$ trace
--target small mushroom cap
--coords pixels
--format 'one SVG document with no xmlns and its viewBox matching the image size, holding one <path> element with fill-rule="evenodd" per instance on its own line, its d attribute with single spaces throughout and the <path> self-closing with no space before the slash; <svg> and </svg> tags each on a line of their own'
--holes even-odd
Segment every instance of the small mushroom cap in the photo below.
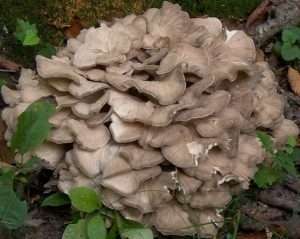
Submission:
<svg viewBox="0 0 300 239">
<path fill-rule="evenodd" d="M 111 133 L 114 140 L 118 143 L 126 143 L 133 142 L 139 139 L 142 135 L 145 129 L 145 128 L 142 124 L 136 123 L 130 123 L 122 121 L 116 114 L 112 114 L 111 119 L 112 121 L 109 127 Z"/>
<path fill-rule="evenodd" d="M 73 64 L 77 67 L 81 69 L 93 67 L 99 62 L 103 59 L 109 57 L 114 56 L 118 57 L 124 54 L 128 53 L 131 48 L 131 42 L 128 35 L 124 34 L 114 27 L 110 28 L 103 23 L 99 28 L 90 28 L 86 33 L 84 42 L 79 48 L 74 55 Z"/>
<path fill-rule="evenodd" d="M 45 162 L 45 166 L 52 169 L 56 167 L 61 160 L 62 160 L 65 153 L 64 147 L 63 146 L 48 142 L 45 142 L 34 150 L 33 154 L 34 154 Z"/>
<path fill-rule="evenodd" d="M 119 194 L 126 196 L 126 195 L 130 195 L 137 191 L 141 184 L 145 182 L 146 180 L 157 177 L 161 172 L 161 168 L 159 167 L 152 167 L 154 168 L 150 168 L 136 171 L 132 171 L 114 176 L 113 177 L 105 178 L 102 180 L 101 185 L 114 191 Z"/>
<path fill-rule="evenodd" d="M 101 190 L 102 200 L 104 205 L 109 208 L 116 210 L 122 210 L 126 207 L 121 203 L 121 199 L 124 198 L 120 195 L 111 190 L 104 188 Z"/>
<path fill-rule="evenodd" d="M 206 192 L 204 193 L 198 192 L 193 195 L 190 201 L 190 204 L 192 208 L 204 209 L 211 208 L 224 208 L 231 200 L 231 194 L 227 191 L 209 191 L 211 192 Z"/>
<path fill-rule="evenodd" d="M 19 103 L 21 99 L 21 95 L 19 91 L 13 90 L 4 85 L 4 86 L 1 87 L 1 94 L 4 101 L 4 102 L 10 106 L 14 106 Z"/>
<path fill-rule="evenodd" d="M 146 150 L 134 144 L 130 144 L 122 146 L 121 145 L 120 151 L 120 155 L 126 159 L 130 165 L 132 169 L 139 170 L 145 168 L 153 167 L 158 165 L 164 161 L 164 159 L 162 155 L 159 151 L 148 149 Z"/>
<path fill-rule="evenodd" d="M 145 103 L 141 101 L 136 98 L 129 96 L 125 94 L 114 91 L 110 91 L 110 95 L 109 104 L 113 109 L 113 110 L 122 120 L 130 122 L 140 122 L 145 124 L 154 126 L 158 127 L 162 127 L 168 125 L 171 121 L 176 112 L 186 107 L 178 104 L 163 106 L 160 107 L 156 105 L 149 101 Z"/>
<path fill-rule="evenodd" d="M 175 188 L 176 186 L 174 181 L 170 173 L 162 173 L 161 175 L 155 178 L 148 181 L 134 194 L 124 198 L 120 201 L 124 204 L 130 207 L 133 207 L 139 210 L 143 214 L 153 212 L 159 207 L 171 200 L 173 198 L 168 188 Z"/>
<path fill-rule="evenodd" d="M 184 210 L 180 205 L 175 202 L 172 201 L 159 208 L 159 210 L 156 210 L 154 214 L 153 215 L 151 220 L 154 226 L 164 235 L 175 235 L 179 236 L 186 235 L 192 235 L 196 233 L 197 231 L 193 224 L 190 220 L 190 216 L 189 213 Z"/>
<path fill-rule="evenodd" d="M 104 146 L 108 143 L 110 139 L 110 135 L 109 131 L 106 126 L 102 125 L 96 126 L 98 127 L 89 128 L 84 121 L 80 121 L 72 119 L 69 119 L 66 123 L 66 125 L 70 131 L 71 131 L 75 138 L 75 141 L 79 144 L 81 148 L 91 151 L 98 149 Z M 90 136 L 93 135 L 93 137 Z"/>
<path fill-rule="evenodd" d="M 203 183 L 199 180 L 195 178 L 188 176 L 185 174 L 181 172 L 178 173 L 179 190 L 183 192 L 184 195 L 189 195 L 197 191 Z"/>
<path fill-rule="evenodd" d="M 71 83 L 69 87 L 69 92 L 75 97 L 80 99 L 84 97 L 88 96 L 99 91 L 109 88 L 109 87 L 106 83 L 87 81 L 89 80 L 83 79 L 85 80 L 81 80 L 78 84 Z"/>
<path fill-rule="evenodd" d="M 218 36 L 222 33 L 223 27 L 221 21 L 217 18 L 212 17 L 209 17 L 205 18 L 193 18 L 191 19 L 194 24 L 198 26 L 202 26 L 206 28 L 210 34 L 211 34 L 217 37 Z"/>
<path fill-rule="evenodd" d="M 164 78 L 160 80 L 156 81 L 145 81 L 135 80 L 129 83 L 133 86 L 140 92 L 147 94 L 153 97 L 158 100 L 159 104 L 164 105 L 168 105 L 176 103 L 184 93 L 186 88 L 186 83 L 184 75 L 182 71 L 181 67 L 176 67 L 170 74 Z"/>
<path fill-rule="evenodd" d="M 77 72 L 72 66 L 65 63 L 61 61 L 48 59 L 48 58 L 38 55 L 36 57 L 37 71 L 39 75 L 43 78 L 60 78 L 67 79 L 73 81 L 78 84 L 80 82 L 85 80 L 85 78 L 79 74 Z"/>
</svg>

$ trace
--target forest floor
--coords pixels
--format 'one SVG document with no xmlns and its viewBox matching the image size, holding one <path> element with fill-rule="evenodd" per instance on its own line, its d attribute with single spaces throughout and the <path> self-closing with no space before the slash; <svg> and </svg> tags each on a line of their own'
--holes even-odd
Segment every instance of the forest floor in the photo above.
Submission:
<svg viewBox="0 0 300 239">
<path fill-rule="evenodd" d="M 17 0 L 5 0 L 0 2 L 0 78 L 17 80 L 19 72 L 15 69 L 19 66 L 34 68 L 34 56 L 45 46 L 53 46 L 58 47 L 63 46 L 68 38 L 76 36 L 82 28 L 99 25 L 99 20 L 109 20 L 115 17 L 120 17 L 132 13 L 141 13 L 146 8 L 159 6 L 162 1 L 154 0 L 105 0 L 101 1 L 93 0 L 25 0 L 21 2 Z M 265 190 L 260 190 L 255 187 L 236 198 L 226 212 L 233 220 L 225 226 L 219 238 L 225 238 L 226 231 L 239 229 L 235 238 L 244 239 L 257 239 L 270 238 L 270 232 L 276 238 L 300 238 L 300 181 L 294 177 L 285 182 Z M 206 15 L 220 17 L 228 29 L 242 29 L 254 34 L 254 39 L 256 32 L 251 30 L 264 23 L 270 14 L 270 5 L 279 1 L 241 0 L 225 0 L 221 1 L 207 0 L 201 1 L 177 0 L 192 16 Z M 32 178 L 28 189 L 29 195 L 26 199 L 31 202 L 31 216 L 36 222 L 35 226 L 25 228 L 16 232 L 0 231 L 0 239 L 8 239 L 12 238 L 21 239 L 57 239 L 61 238 L 65 225 L 70 219 L 70 209 L 64 207 L 53 210 L 39 208 L 40 200 L 44 193 L 43 184 L 52 178 L 52 172 L 43 170 Z M 294 93 L 288 82 L 287 72 L 290 65 L 299 70 L 299 62 L 291 64 L 284 61 L 271 50 L 280 35 L 276 34 L 264 42 L 258 52 L 259 57 L 269 62 L 277 77 L 279 84 L 279 91 L 287 98 L 286 117 L 293 120 L 300 126 L 300 97 Z M 16 27 L 17 18 L 26 20 L 37 25 L 40 37 L 44 46 L 26 47 L 17 42 L 13 34 Z M 0 161 L 11 162 L 11 157 L 1 134 L 0 139 Z M 261 2 L 268 2 L 269 6 L 262 6 L 256 13 L 251 14 Z M 0 128 L 0 133 L 4 132 L 2 122 Z M 4 106 L 3 101 L 0 106 Z"/>
</svg>

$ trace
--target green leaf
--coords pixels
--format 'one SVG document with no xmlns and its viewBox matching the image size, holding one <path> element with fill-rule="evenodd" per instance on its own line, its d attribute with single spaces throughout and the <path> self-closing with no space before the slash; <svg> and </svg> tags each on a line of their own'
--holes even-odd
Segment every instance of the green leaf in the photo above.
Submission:
<svg viewBox="0 0 300 239">
<path fill-rule="evenodd" d="M 51 195 L 44 199 L 41 205 L 43 207 L 49 206 L 52 207 L 57 207 L 70 204 L 70 200 L 68 196 L 68 195 L 61 193 L 58 192 Z"/>
<path fill-rule="evenodd" d="M 3 225 L 7 228 L 13 230 L 13 229 L 17 229 L 23 225 L 25 221 L 27 214 L 27 205 L 25 201 L 21 201 L 21 200 L 17 198 L 16 194 L 11 187 L 4 186 L 0 186 L 0 223 Z"/>
<path fill-rule="evenodd" d="M 23 154 L 33 149 L 43 143 L 44 140 L 46 139 L 51 128 L 51 124 L 47 120 L 54 114 L 55 110 L 55 106 L 48 102 L 42 101 L 38 101 L 33 103 L 19 116 L 17 124 L 17 128 L 15 133 L 12 138 L 11 143 L 11 147 L 15 150 L 22 154 Z"/>
<path fill-rule="evenodd" d="M 139 229 L 129 229 L 125 230 L 121 233 L 121 237 L 123 238 L 134 239 L 154 239 L 152 230 L 145 228 L 141 228 Z"/>
<path fill-rule="evenodd" d="M 257 131 L 256 135 L 259 140 L 262 144 L 263 148 L 268 152 L 272 154 L 273 154 L 274 150 L 273 140 L 272 140 L 271 136 L 270 136 L 264 132 L 260 131 Z"/>
<path fill-rule="evenodd" d="M 8 187 L 12 189 L 13 189 L 13 186 L 15 175 L 14 171 L 10 169 L 5 169 L 7 170 L 1 169 L 0 174 L 0 187 L 4 187 L 2 186 Z"/>
<path fill-rule="evenodd" d="M 69 196 L 71 200 L 72 206 L 76 208 L 78 210 L 83 212 L 90 213 L 96 210 L 101 207 L 100 201 L 98 196 L 96 192 L 93 190 L 89 188 L 85 187 L 75 187 L 77 188 L 72 188 L 69 193 Z"/>
<path fill-rule="evenodd" d="M 283 151 L 278 151 L 274 157 L 274 166 L 278 168 L 279 170 L 284 171 L 288 174 L 295 175 L 293 176 L 297 175 L 297 171 L 295 163 L 293 160 L 294 159 L 289 156 L 291 155 Z"/>
<path fill-rule="evenodd" d="M 18 173 L 25 174 L 31 173 L 37 170 L 41 167 L 41 159 L 35 156 L 33 156 L 33 157 L 24 163 L 18 171 Z"/>
<path fill-rule="evenodd" d="M 87 225 L 87 230 L 88 238 L 91 239 L 105 239 L 106 237 L 107 232 L 106 230 L 105 223 L 101 215 L 98 214 L 98 215 L 93 216 L 92 218 L 88 220 Z"/>
<path fill-rule="evenodd" d="M 62 239 L 87 239 L 86 230 L 86 222 L 84 219 L 80 219 L 76 224 L 69 224 L 66 228 L 63 234 Z"/>
<path fill-rule="evenodd" d="M 300 57 L 300 48 L 297 46 L 292 45 L 289 43 L 283 43 L 281 50 L 281 54 L 282 58 L 286 61 L 292 61 Z"/>
<path fill-rule="evenodd" d="M 286 42 L 292 45 L 295 44 L 298 39 L 298 36 L 296 32 L 290 29 L 286 29 L 282 31 L 282 41 L 285 42 Z"/>
<path fill-rule="evenodd" d="M 40 40 L 40 39 L 38 36 L 38 31 L 36 25 L 28 22 L 21 19 L 17 19 L 17 21 L 16 30 L 14 34 L 17 39 L 25 46 L 33 46 L 39 44 Z"/>
<path fill-rule="evenodd" d="M 266 188 L 281 180 L 282 176 L 281 172 L 276 169 L 272 167 L 267 167 L 269 166 L 262 165 L 255 174 L 254 181 L 259 188 Z"/>
<path fill-rule="evenodd" d="M 48 43 L 44 43 L 44 45 L 43 43 L 40 49 L 39 48 L 38 54 L 46 57 L 49 58 L 52 56 L 56 54 L 56 50 L 55 47 Z"/>
</svg>

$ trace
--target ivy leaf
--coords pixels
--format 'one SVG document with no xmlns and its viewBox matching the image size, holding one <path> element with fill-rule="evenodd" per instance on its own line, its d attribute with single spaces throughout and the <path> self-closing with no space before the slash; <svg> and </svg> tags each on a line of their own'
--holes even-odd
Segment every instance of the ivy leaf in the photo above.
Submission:
<svg viewBox="0 0 300 239">
<path fill-rule="evenodd" d="M 41 205 L 43 207 L 49 206 L 52 207 L 57 207 L 70 204 L 70 200 L 68 196 L 69 195 L 67 195 L 63 193 L 55 193 L 51 195 L 44 199 Z"/>
<path fill-rule="evenodd" d="M 72 188 L 69 193 L 69 198 L 70 196 L 72 206 L 76 208 L 77 210 L 88 213 L 91 213 L 101 207 L 101 204 L 98 196 L 96 192 L 93 190 L 89 188 L 85 187 L 75 187 L 77 188 Z"/>
<path fill-rule="evenodd" d="M 27 205 L 25 201 L 21 201 L 21 200 L 17 198 L 16 194 L 11 187 L 4 186 L 0 186 L 0 224 L 4 225 L 6 228 L 11 229 L 11 230 L 20 228 L 24 223 L 27 215 Z"/>
<path fill-rule="evenodd" d="M 89 239 L 106 239 L 107 232 L 106 230 L 105 223 L 101 215 L 97 214 L 99 215 L 95 215 L 87 221 L 87 234 Z"/>
<path fill-rule="evenodd" d="M 292 45 L 289 43 L 283 43 L 283 44 L 281 48 L 281 54 L 282 58 L 286 61 L 292 61 L 298 58 L 300 58 L 300 48 L 298 46 Z"/>
<path fill-rule="evenodd" d="M 62 239 L 86 239 L 88 238 L 86 234 L 86 222 L 84 219 L 80 219 L 76 224 L 69 224 L 66 228 L 63 234 Z"/>
<path fill-rule="evenodd" d="M 272 136 L 270 136 L 264 132 L 260 131 L 259 130 L 256 134 L 257 137 L 262 144 L 263 148 L 268 152 L 272 154 L 273 154 L 274 148 L 273 141 L 271 137 Z"/>
<path fill-rule="evenodd" d="M 19 116 L 17 124 L 17 128 L 15 133 L 12 138 L 11 142 L 11 146 L 13 150 L 18 151 L 21 155 L 33 149 L 43 143 L 44 140 L 46 139 L 51 128 L 51 124 L 47 120 L 54 114 L 55 110 L 54 105 L 48 102 L 42 101 L 38 101 L 33 103 Z"/>
<path fill-rule="evenodd" d="M 16 30 L 14 34 L 17 39 L 25 46 L 33 46 L 39 44 L 40 40 L 39 35 L 38 37 L 38 32 L 37 28 L 35 24 L 31 24 L 30 22 L 22 20 L 23 19 L 17 19 L 17 21 Z"/>
<path fill-rule="evenodd" d="M 269 166 L 262 165 L 256 173 L 254 179 L 254 181 L 259 188 L 266 188 L 281 180 L 282 176 L 282 174 L 276 169 L 272 167 L 267 167 Z"/>
</svg>

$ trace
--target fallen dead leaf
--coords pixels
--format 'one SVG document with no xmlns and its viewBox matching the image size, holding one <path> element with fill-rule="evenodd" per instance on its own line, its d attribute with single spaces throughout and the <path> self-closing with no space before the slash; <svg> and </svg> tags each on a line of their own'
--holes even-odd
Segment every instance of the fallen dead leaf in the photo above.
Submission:
<svg viewBox="0 0 300 239">
<path fill-rule="evenodd" d="M 75 38 L 80 32 L 83 27 L 83 26 L 79 18 L 78 17 L 74 17 L 71 22 L 69 27 L 65 30 L 65 35 L 68 39 L 73 38 Z"/>
<path fill-rule="evenodd" d="M 300 96 L 300 73 L 298 71 L 291 67 L 289 67 L 288 72 L 288 80 L 292 90 L 296 95 Z"/>
<path fill-rule="evenodd" d="M 9 60 L 2 56 L 0 56 L 0 69 L 4 69 L 10 71 L 15 72 L 19 70 L 21 66 L 18 64 L 14 62 Z"/>
</svg>

